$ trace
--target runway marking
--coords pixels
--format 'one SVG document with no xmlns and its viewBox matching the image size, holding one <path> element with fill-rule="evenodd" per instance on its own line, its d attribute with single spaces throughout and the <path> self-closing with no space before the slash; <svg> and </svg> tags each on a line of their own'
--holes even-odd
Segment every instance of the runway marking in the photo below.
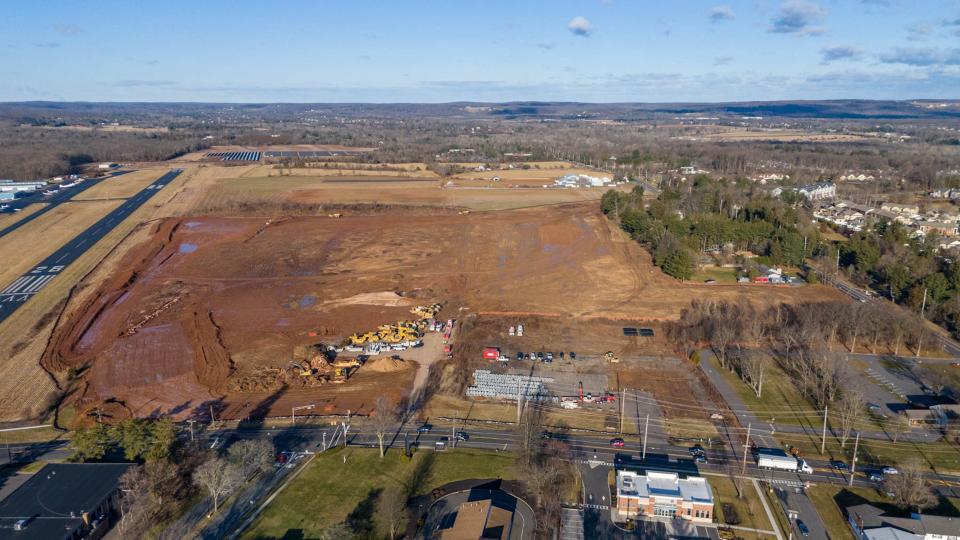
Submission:
<svg viewBox="0 0 960 540">
<path fill-rule="evenodd" d="M 5 289 L 0 294 L 10 294 L 16 292 L 25 281 L 28 281 L 33 278 L 30 276 L 23 276 L 19 278 Z"/>
<path fill-rule="evenodd" d="M 46 283 L 56 277 L 55 275 L 47 275 L 43 276 L 37 280 L 29 287 L 24 292 L 36 292 L 40 290 Z"/>
</svg>

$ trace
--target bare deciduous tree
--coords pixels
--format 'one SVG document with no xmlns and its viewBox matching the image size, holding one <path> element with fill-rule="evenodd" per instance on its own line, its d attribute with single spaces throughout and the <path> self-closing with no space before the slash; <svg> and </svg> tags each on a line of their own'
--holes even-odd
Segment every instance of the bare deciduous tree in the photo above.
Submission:
<svg viewBox="0 0 960 540">
<path fill-rule="evenodd" d="M 200 487 L 206 490 L 212 499 L 214 514 L 218 511 L 221 498 L 240 486 L 243 480 L 242 473 L 237 466 L 227 459 L 219 457 L 212 457 L 197 467 L 193 476 L 194 482 Z"/>
<path fill-rule="evenodd" d="M 902 509 L 910 511 L 920 511 L 933 506 L 937 503 L 937 497 L 928 481 L 924 478 L 922 466 L 917 462 L 912 461 L 900 467 L 899 474 L 888 475 L 884 481 L 885 490 L 892 495 L 893 502 Z"/>
<path fill-rule="evenodd" d="M 275 449 L 273 444 L 266 440 L 262 439 L 240 441 L 230 446 L 227 452 L 228 459 L 237 467 L 243 479 L 247 479 L 258 472 L 269 468 L 275 459 Z"/>
<path fill-rule="evenodd" d="M 851 433 L 856 426 L 863 420 L 865 402 L 861 393 L 855 391 L 851 391 L 844 394 L 837 407 L 835 407 L 836 413 L 836 417 L 840 426 L 840 437 L 841 447 L 844 447 L 849 438 Z"/>
<path fill-rule="evenodd" d="M 396 420 L 396 411 L 392 407 L 389 401 L 381 395 L 376 400 L 374 410 L 371 419 L 371 425 L 377 437 L 380 453 L 380 458 L 383 459 L 385 452 L 384 441 L 387 434 L 393 427 Z"/>
</svg>

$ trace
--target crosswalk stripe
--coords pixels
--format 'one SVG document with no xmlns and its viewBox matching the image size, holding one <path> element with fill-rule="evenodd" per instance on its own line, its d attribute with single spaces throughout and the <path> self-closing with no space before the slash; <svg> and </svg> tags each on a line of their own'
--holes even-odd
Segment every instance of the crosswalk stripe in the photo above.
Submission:
<svg viewBox="0 0 960 540">
<path fill-rule="evenodd" d="M 47 276 L 42 276 L 38 279 L 34 281 L 35 282 L 23 291 L 25 292 L 36 292 L 55 276 L 51 275 L 45 275 Z"/>
</svg>

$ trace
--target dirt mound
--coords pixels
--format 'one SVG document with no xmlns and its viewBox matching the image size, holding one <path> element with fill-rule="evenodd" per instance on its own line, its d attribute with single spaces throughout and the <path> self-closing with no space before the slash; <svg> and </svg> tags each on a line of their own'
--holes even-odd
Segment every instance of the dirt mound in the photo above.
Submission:
<svg viewBox="0 0 960 540">
<path fill-rule="evenodd" d="M 411 306 L 415 302 L 401 296 L 395 292 L 387 291 L 383 292 L 362 293 L 347 298 L 326 302 L 323 306 L 369 305 L 392 306 L 394 307 L 401 306 Z"/>
<path fill-rule="evenodd" d="M 406 370 L 413 367 L 412 363 L 399 359 L 395 359 L 387 357 L 382 357 L 371 360 L 364 364 L 362 369 L 380 373 L 387 373 Z"/>
</svg>

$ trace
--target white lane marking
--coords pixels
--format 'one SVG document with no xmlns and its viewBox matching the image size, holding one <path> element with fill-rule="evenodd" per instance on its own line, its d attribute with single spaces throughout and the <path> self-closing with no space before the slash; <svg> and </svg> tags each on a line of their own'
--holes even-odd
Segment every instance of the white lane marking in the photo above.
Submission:
<svg viewBox="0 0 960 540">
<path fill-rule="evenodd" d="M 23 292 L 36 292 L 40 290 L 46 283 L 55 277 L 54 275 L 47 275 L 43 276 L 32 284 L 29 288 L 28 288 Z"/>
<path fill-rule="evenodd" d="M 5 289 L 0 294 L 9 294 L 19 290 L 19 286 L 20 286 L 26 281 L 27 281 L 33 278 L 30 276 L 22 276 L 16 280 Z"/>
</svg>

